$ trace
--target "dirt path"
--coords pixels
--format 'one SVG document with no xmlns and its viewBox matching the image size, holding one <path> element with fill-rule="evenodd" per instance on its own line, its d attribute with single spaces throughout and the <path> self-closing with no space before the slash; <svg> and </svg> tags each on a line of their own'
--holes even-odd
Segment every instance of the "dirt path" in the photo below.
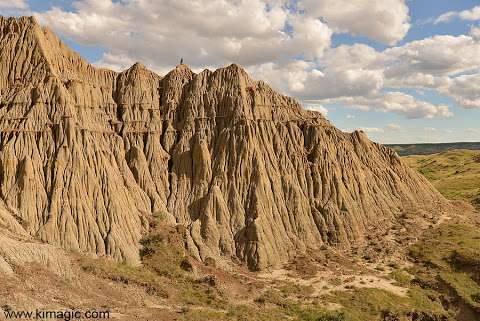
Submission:
<svg viewBox="0 0 480 321">
<path fill-rule="evenodd" d="M 404 297 L 408 295 L 408 289 L 406 288 L 395 285 L 395 281 L 386 278 L 371 274 L 347 274 L 349 273 L 338 275 L 328 271 L 317 272 L 317 275 L 312 278 L 306 279 L 294 276 L 290 271 L 283 269 L 279 269 L 257 275 L 260 279 L 292 282 L 292 283 L 303 286 L 312 286 L 314 290 L 312 294 L 313 297 L 318 297 L 336 291 L 347 291 L 353 288 L 372 288 L 381 289 L 392 293 L 396 295 Z"/>
</svg>

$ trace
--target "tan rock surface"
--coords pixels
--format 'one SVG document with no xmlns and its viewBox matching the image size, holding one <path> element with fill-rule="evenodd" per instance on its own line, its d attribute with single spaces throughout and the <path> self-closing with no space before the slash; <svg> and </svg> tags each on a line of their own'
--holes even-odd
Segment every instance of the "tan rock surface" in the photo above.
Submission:
<svg viewBox="0 0 480 321">
<path fill-rule="evenodd" d="M 27 233 L 44 241 L 67 249 L 107 255 L 134 264 L 138 262 L 139 240 L 148 227 L 147 216 L 161 212 L 170 220 L 186 226 L 186 245 L 192 255 L 201 260 L 236 256 L 254 270 L 275 266 L 306 250 L 319 248 L 323 244 L 345 246 L 362 243 L 366 234 L 384 231 L 405 211 L 428 210 L 445 200 L 426 180 L 406 166 L 393 151 L 370 141 L 363 132 L 344 133 L 334 127 L 320 114 L 303 109 L 294 99 L 278 94 L 263 82 L 251 79 L 243 69 L 236 65 L 195 74 L 186 65 L 180 65 L 162 78 L 138 63 L 122 73 L 94 68 L 66 46 L 48 29 L 40 27 L 33 18 L 0 18 L 0 196 L 7 206 L 15 210 Z"/>
<path fill-rule="evenodd" d="M 64 251 L 54 246 L 48 244 L 44 244 L 32 238 L 18 222 L 16 218 L 17 214 L 10 212 L 0 201 L 0 271 L 9 275 L 13 275 L 16 268 L 25 266 L 27 264 L 39 265 L 48 270 L 63 278 L 70 279 L 73 275 L 72 269 L 69 258 L 65 255 Z"/>
</svg>

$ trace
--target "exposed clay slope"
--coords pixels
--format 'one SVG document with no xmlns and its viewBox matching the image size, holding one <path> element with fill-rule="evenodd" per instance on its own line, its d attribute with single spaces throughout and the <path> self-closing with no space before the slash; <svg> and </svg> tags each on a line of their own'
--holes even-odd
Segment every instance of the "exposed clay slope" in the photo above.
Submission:
<svg viewBox="0 0 480 321">
<path fill-rule="evenodd" d="M 49 270 L 59 276 L 65 279 L 70 279 L 73 274 L 70 264 L 70 260 L 61 249 L 48 244 L 44 244 L 30 236 L 19 222 L 22 222 L 17 213 L 8 208 L 1 200 L 0 203 L 0 274 L 13 275 L 18 267 L 22 267 L 28 264 L 38 265 Z"/>
<path fill-rule="evenodd" d="M 138 63 L 121 74 L 94 68 L 65 46 L 48 30 L 39 26 L 33 18 L 0 19 L 0 121 L 1 137 L 0 146 L 1 196 L 5 203 L 17 210 L 30 234 L 50 243 L 72 250 L 95 252 L 134 263 L 138 261 L 138 241 L 147 227 L 146 216 L 160 212 L 172 221 L 186 226 L 186 246 L 197 259 L 237 256 L 255 270 L 278 264 L 294 257 L 297 252 L 327 244 L 346 246 L 361 244 L 366 233 L 388 230 L 395 217 L 407 210 L 427 209 L 444 200 L 421 176 L 405 166 L 394 152 L 370 141 L 362 132 L 344 133 L 335 128 L 318 113 L 304 110 L 294 99 L 276 93 L 265 83 L 253 80 L 237 65 L 196 74 L 182 64 L 162 78 Z"/>
</svg>

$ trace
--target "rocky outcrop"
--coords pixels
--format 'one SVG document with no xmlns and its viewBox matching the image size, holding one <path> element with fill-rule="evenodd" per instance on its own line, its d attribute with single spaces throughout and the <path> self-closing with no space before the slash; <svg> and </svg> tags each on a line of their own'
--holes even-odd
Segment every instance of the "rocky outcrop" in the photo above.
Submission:
<svg viewBox="0 0 480 321">
<path fill-rule="evenodd" d="M 94 68 L 67 47 L 49 30 L 38 25 L 33 18 L 0 18 L 0 174 L 0 196 L 7 205 L 17 211 L 27 233 L 49 243 L 70 250 L 91 252 L 134 263 L 138 262 L 139 240 L 148 227 L 148 216 L 159 211 L 172 222 L 186 226 L 186 245 L 192 255 L 201 260 L 234 256 L 246 262 L 254 270 L 281 263 L 308 249 L 315 249 L 324 244 L 348 247 L 353 244 L 361 244 L 366 234 L 388 229 L 397 216 L 406 210 L 427 209 L 444 200 L 420 175 L 409 169 L 393 151 L 370 141 L 363 132 L 345 133 L 333 127 L 321 114 L 303 109 L 295 100 L 277 93 L 263 82 L 252 80 L 238 64 L 197 74 L 181 64 L 162 78 L 138 63 L 122 73 Z"/>
</svg>

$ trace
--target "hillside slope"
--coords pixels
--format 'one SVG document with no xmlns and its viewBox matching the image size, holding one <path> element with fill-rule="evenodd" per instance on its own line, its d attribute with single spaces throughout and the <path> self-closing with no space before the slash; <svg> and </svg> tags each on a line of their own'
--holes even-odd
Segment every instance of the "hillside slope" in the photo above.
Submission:
<svg viewBox="0 0 480 321">
<path fill-rule="evenodd" d="M 480 150 L 480 142 L 459 142 L 457 143 L 438 143 L 404 144 L 387 144 L 386 146 L 396 151 L 400 156 L 421 155 L 427 155 L 439 153 L 444 152 L 451 150 L 461 149 L 470 150 Z"/>
<path fill-rule="evenodd" d="M 480 205 L 480 151 L 462 150 L 454 150 L 426 156 L 410 156 L 404 158 L 411 167 L 417 170 L 433 183 L 434 186 L 446 197 L 450 199 L 463 200 L 468 201 L 478 208 Z"/>
<path fill-rule="evenodd" d="M 185 246 L 194 257 L 200 260 L 237 257 L 253 270 L 276 266 L 309 249 L 317 249 L 324 244 L 345 247 L 362 244 L 366 235 L 386 232 L 404 212 L 420 213 L 446 203 L 445 199 L 420 175 L 408 167 L 392 150 L 371 142 L 363 132 L 345 133 L 333 127 L 321 114 L 304 110 L 294 99 L 278 94 L 263 82 L 251 79 L 243 69 L 236 65 L 196 74 L 181 64 L 162 78 L 138 63 L 122 73 L 94 68 L 66 46 L 49 30 L 38 25 L 34 18 L 0 18 L 0 175 L 0 195 L 9 208 L 18 212 L 18 217 L 27 233 L 45 242 L 71 250 L 108 256 L 134 264 L 139 262 L 140 237 L 148 230 L 148 218 L 154 213 L 165 216 L 169 222 L 185 226 Z"/>
</svg>

